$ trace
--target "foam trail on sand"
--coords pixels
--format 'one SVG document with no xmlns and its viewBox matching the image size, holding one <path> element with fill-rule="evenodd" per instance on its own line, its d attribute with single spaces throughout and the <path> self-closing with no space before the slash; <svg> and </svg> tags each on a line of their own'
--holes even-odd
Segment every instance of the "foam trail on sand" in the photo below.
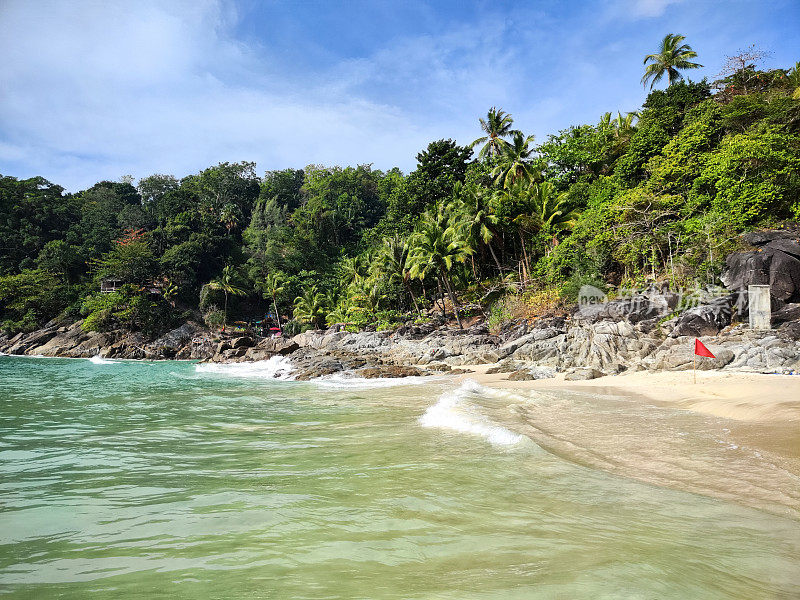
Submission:
<svg viewBox="0 0 800 600">
<path fill-rule="evenodd" d="M 482 437 L 494 445 L 501 446 L 511 446 L 521 443 L 526 437 L 514 433 L 506 428 L 493 424 L 466 401 L 469 396 L 481 393 L 486 389 L 471 380 L 466 380 L 458 389 L 443 393 L 438 399 L 419 419 L 420 424 L 425 427 L 448 429 Z"/>
<path fill-rule="evenodd" d="M 294 368 L 289 359 L 283 356 L 276 355 L 265 361 L 261 361 L 242 363 L 230 363 L 226 364 L 214 363 L 203 363 L 195 366 L 195 371 L 200 374 L 218 374 L 244 378 L 288 380 L 292 378 L 291 372 Z"/>
</svg>

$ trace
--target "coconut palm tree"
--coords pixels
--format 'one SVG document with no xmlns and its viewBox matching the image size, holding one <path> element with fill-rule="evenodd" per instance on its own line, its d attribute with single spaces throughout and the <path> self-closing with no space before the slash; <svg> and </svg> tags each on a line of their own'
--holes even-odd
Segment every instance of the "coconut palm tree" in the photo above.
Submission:
<svg viewBox="0 0 800 600">
<path fill-rule="evenodd" d="M 318 328 L 325 323 L 325 295 L 321 292 L 319 292 L 317 286 L 313 286 L 304 290 L 302 295 L 295 298 L 293 315 L 297 320 L 305 323 L 309 323 Z"/>
<path fill-rule="evenodd" d="M 464 263 L 473 251 L 460 234 L 457 228 L 450 226 L 444 226 L 441 217 L 429 212 L 423 216 L 417 229 L 411 237 L 411 248 L 410 255 L 411 267 L 410 272 L 412 277 L 423 279 L 429 271 L 433 271 L 440 283 L 440 292 L 443 285 L 451 299 L 458 324 L 462 329 L 462 322 L 459 314 L 457 301 L 450 273 L 456 263 Z M 442 297 L 442 311 L 444 317 L 444 301 Z"/>
<path fill-rule="evenodd" d="M 410 297 L 414 306 L 416 312 L 421 313 L 411 285 L 411 278 L 408 259 L 410 248 L 408 241 L 402 239 L 398 234 L 390 238 L 385 238 L 379 254 L 374 264 L 376 269 L 388 277 L 390 283 L 397 281 L 403 285 Z"/>
<path fill-rule="evenodd" d="M 223 269 L 221 276 L 211 281 L 207 284 L 209 288 L 214 290 L 223 291 L 224 295 L 224 318 L 222 331 L 225 331 L 227 320 L 227 313 L 228 295 L 244 296 L 248 293 L 238 285 L 238 276 L 234 268 L 230 265 L 226 265 Z"/>
<path fill-rule="evenodd" d="M 495 184 L 508 188 L 517 180 L 535 178 L 536 170 L 531 161 L 531 156 L 535 153 L 531 145 L 534 140 L 534 135 L 525 137 L 520 131 L 514 131 L 511 144 L 506 144 L 503 148 L 499 161 L 491 173 L 495 180 Z"/>
<path fill-rule="evenodd" d="M 800 99 L 800 62 L 796 62 L 794 66 L 787 74 L 787 79 L 794 88 L 792 96 L 793 99 Z"/>
<path fill-rule="evenodd" d="M 658 53 L 647 55 L 644 59 L 643 64 L 647 65 L 641 81 L 645 87 L 650 81 L 650 89 L 666 75 L 668 79 L 668 86 L 684 78 L 679 70 L 694 69 L 704 66 L 689 60 L 697 57 L 697 53 L 687 44 L 681 44 L 686 37 L 678 34 L 667 34 L 663 39 Z"/>
<path fill-rule="evenodd" d="M 264 280 L 263 287 L 264 293 L 272 299 L 274 309 L 277 321 L 277 326 L 282 329 L 279 313 L 277 306 L 277 298 L 284 290 L 284 278 L 278 273 L 268 273 Z"/>
<path fill-rule="evenodd" d="M 486 119 L 480 118 L 480 122 L 481 128 L 486 135 L 479 138 L 472 142 L 469 148 L 473 148 L 480 144 L 484 144 L 479 153 L 479 158 L 483 159 L 489 156 L 499 156 L 507 143 L 504 138 L 513 134 L 515 130 L 512 130 L 513 118 L 507 113 L 492 106 L 488 111 Z"/>
<path fill-rule="evenodd" d="M 487 246 L 500 273 L 502 268 L 491 243 L 495 234 L 495 228 L 499 222 L 498 217 L 492 213 L 487 203 L 483 189 L 475 185 L 464 184 L 457 182 L 454 187 L 454 196 L 458 201 L 451 206 L 451 215 L 456 227 L 461 227 L 466 240 L 471 248 L 479 248 L 483 257 Z M 473 272 L 475 271 L 473 260 Z"/>
</svg>

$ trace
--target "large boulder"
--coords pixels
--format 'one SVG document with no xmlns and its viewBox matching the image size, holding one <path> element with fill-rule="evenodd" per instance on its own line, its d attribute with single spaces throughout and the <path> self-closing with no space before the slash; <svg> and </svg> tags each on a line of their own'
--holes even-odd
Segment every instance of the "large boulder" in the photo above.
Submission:
<svg viewBox="0 0 800 600">
<path fill-rule="evenodd" d="M 698 306 L 687 310 L 680 315 L 673 330 L 669 336 L 673 337 L 688 336 L 699 337 L 717 334 L 721 330 L 731 324 L 734 303 L 737 296 L 733 294 L 716 299 L 709 304 Z"/>
<path fill-rule="evenodd" d="M 572 368 L 567 371 L 564 377 L 565 381 L 581 381 L 595 379 L 603 376 L 602 372 L 594 368 L 576 367 L 577 368 Z"/>
<path fill-rule="evenodd" d="M 754 251 L 732 253 L 726 259 L 726 266 L 719 278 L 731 290 L 746 290 L 749 285 L 770 285 L 771 293 L 776 300 L 787 302 L 800 302 L 800 230 L 776 230 L 774 231 L 752 232 L 743 236 L 743 241 L 757 247 Z"/>
<path fill-rule="evenodd" d="M 257 349 L 266 353 L 285 355 L 292 353 L 300 347 L 294 338 L 287 338 L 279 337 L 277 338 L 267 338 L 259 342 L 256 347 Z"/>
<path fill-rule="evenodd" d="M 709 370 L 720 369 L 731 363 L 735 357 L 735 353 L 731 350 L 706 343 L 716 358 L 700 357 L 695 357 L 693 340 L 688 339 L 683 343 L 677 343 L 659 352 L 651 367 L 656 370 L 668 370 L 672 371 L 687 370 L 694 368 L 698 370 Z"/>
<path fill-rule="evenodd" d="M 629 298 L 624 298 L 601 303 L 581 305 L 573 317 L 577 321 L 592 323 L 605 320 L 617 321 L 624 320 L 634 324 L 642 321 L 654 319 L 667 314 L 673 310 L 677 304 L 678 298 L 677 294 L 665 292 L 663 293 L 651 293 L 637 294 Z"/>
</svg>

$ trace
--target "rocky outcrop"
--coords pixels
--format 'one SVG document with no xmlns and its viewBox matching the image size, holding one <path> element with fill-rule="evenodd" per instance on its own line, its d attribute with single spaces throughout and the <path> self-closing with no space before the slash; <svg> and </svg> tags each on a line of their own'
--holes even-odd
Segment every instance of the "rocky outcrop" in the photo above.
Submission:
<svg viewBox="0 0 800 600">
<path fill-rule="evenodd" d="M 726 266 L 720 278 L 727 288 L 734 291 L 746 290 L 749 285 L 770 285 L 771 296 L 780 302 L 800 302 L 800 230 L 775 230 L 746 234 L 742 239 L 747 243 L 757 248 L 753 251 L 730 254 L 726 259 Z"/>
</svg>

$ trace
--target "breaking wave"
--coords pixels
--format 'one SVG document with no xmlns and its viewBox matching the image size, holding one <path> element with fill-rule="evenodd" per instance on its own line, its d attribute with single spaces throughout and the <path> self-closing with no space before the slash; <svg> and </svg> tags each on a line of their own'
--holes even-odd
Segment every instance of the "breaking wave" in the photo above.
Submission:
<svg viewBox="0 0 800 600">
<path fill-rule="evenodd" d="M 526 438 L 492 422 L 478 411 L 475 405 L 469 402 L 470 396 L 477 396 L 489 390 L 471 380 L 467 380 L 457 389 L 443 393 L 438 399 L 419 419 L 419 423 L 425 427 L 446 429 L 482 437 L 493 445 L 500 446 L 513 446 L 522 443 Z"/>
<path fill-rule="evenodd" d="M 88 359 L 91 363 L 95 364 L 102 365 L 116 364 L 118 361 L 101 357 L 100 355 L 95 355 Z"/>
<path fill-rule="evenodd" d="M 347 372 L 342 372 L 317 378 L 310 380 L 313 384 L 323 387 L 348 389 L 353 388 L 380 388 L 411 385 L 420 385 L 433 382 L 438 379 L 430 376 L 414 376 L 391 378 L 373 378 L 369 379 L 353 375 Z"/>
<path fill-rule="evenodd" d="M 276 355 L 267 360 L 243 363 L 203 363 L 195 365 L 195 372 L 202 374 L 217 374 L 243 378 L 287 380 L 291 379 L 294 368 L 289 359 L 283 356 Z"/>
</svg>

